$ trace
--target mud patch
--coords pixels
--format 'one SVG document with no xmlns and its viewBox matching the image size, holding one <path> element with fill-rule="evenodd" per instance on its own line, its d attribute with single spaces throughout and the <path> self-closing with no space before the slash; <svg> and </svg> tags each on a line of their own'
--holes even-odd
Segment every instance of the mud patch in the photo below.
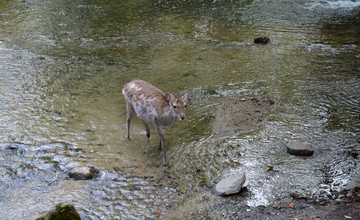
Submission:
<svg viewBox="0 0 360 220">
<path fill-rule="evenodd" d="M 261 97 L 242 97 L 235 100 L 227 101 L 218 107 L 216 118 L 213 124 L 213 134 L 221 136 L 230 136 L 230 135 L 248 132 L 262 127 L 266 120 L 266 116 L 273 108 L 275 103 L 267 98 Z"/>
</svg>

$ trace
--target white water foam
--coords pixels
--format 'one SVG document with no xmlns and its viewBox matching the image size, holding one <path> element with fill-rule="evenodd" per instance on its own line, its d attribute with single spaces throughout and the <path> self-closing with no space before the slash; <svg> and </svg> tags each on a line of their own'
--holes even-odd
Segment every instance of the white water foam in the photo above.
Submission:
<svg viewBox="0 0 360 220">
<path fill-rule="evenodd" d="M 314 0 L 305 5 L 307 5 L 309 9 L 321 8 L 336 9 L 345 9 L 352 10 L 357 8 L 360 9 L 360 0 Z"/>
</svg>

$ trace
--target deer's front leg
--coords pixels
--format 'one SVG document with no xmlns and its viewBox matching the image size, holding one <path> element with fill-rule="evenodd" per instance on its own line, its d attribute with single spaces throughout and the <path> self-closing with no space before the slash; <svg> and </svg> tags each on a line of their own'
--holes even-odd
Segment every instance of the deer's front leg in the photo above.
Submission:
<svg viewBox="0 0 360 220">
<path fill-rule="evenodd" d="M 160 150 L 162 147 L 163 153 L 163 165 L 166 166 L 167 166 L 166 154 L 165 143 L 164 130 L 162 128 L 158 127 L 157 129 L 157 133 L 158 133 L 160 139 L 159 142 L 159 146 Z"/>
</svg>

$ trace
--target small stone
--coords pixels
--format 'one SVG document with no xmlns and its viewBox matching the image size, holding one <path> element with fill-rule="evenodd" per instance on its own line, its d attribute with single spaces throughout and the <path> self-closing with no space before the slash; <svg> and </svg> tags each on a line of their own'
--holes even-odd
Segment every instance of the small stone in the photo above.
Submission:
<svg viewBox="0 0 360 220">
<path fill-rule="evenodd" d="M 342 199 L 335 199 L 336 202 L 339 203 L 343 201 Z"/>
<path fill-rule="evenodd" d="M 257 43 L 266 44 L 270 42 L 270 39 L 268 37 L 262 36 L 263 37 L 259 37 L 254 39 L 254 43 Z"/>
<path fill-rule="evenodd" d="M 241 174 L 234 175 L 224 179 L 219 182 L 215 187 L 214 191 L 215 195 L 222 196 L 234 194 L 239 193 L 243 185 L 245 182 L 246 178 L 244 173 L 239 173 Z"/>
<path fill-rule="evenodd" d="M 72 169 L 69 173 L 69 177 L 76 180 L 87 180 L 92 179 L 97 175 L 99 174 L 99 170 L 94 167 L 84 166 L 80 166 Z"/>
<path fill-rule="evenodd" d="M 339 194 L 337 198 L 340 199 L 344 198 L 346 196 L 342 194 Z"/>
<path fill-rule="evenodd" d="M 283 145 L 285 145 L 289 154 L 303 156 L 309 156 L 313 155 L 314 151 L 312 148 L 311 144 L 307 142 L 300 141 L 294 140 L 290 141 Z"/>
</svg>

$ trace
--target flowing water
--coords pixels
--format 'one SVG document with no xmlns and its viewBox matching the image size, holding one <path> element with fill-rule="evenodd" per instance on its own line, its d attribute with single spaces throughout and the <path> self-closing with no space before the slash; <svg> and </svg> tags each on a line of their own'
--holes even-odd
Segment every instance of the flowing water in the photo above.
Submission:
<svg viewBox="0 0 360 220">
<path fill-rule="evenodd" d="M 208 190 L 223 177 L 242 171 L 246 172 L 249 194 L 238 201 L 251 206 L 268 205 L 292 192 L 310 193 L 314 196 L 330 196 L 330 192 L 339 190 L 360 172 L 359 159 L 353 158 L 353 152 L 360 152 L 360 0 L 301 0 L 287 1 L 249 0 L 237 1 L 223 0 L 175 1 L 148 0 L 98 1 L 0 0 L 0 219 L 24 219 L 47 210 L 61 202 L 73 202 L 83 219 L 137 219 L 162 217 L 198 192 Z M 157 149 L 158 138 L 153 128 L 151 140 L 147 140 L 142 123 L 134 119 L 131 130 L 132 140 L 126 140 L 126 108 L 121 92 L 123 84 L 135 78 L 140 78 L 177 97 L 191 90 L 194 98 L 189 106 L 187 121 L 172 126 L 166 130 L 168 169 L 161 166 L 161 153 Z M 262 128 L 229 137 L 213 136 L 211 120 L 215 119 L 217 106 L 227 100 L 246 95 L 260 95 L 268 97 L 277 104 Z M 282 144 L 288 140 L 304 140 L 313 143 L 315 155 L 305 158 L 288 155 Z M 102 174 L 92 181 L 73 181 L 67 177 L 67 170 L 82 164 L 98 167 Z M 254 45 L 253 38 L 267 35 L 271 40 L 270 44 Z M 265 172 L 268 165 L 273 165 L 276 172 Z"/>
</svg>

